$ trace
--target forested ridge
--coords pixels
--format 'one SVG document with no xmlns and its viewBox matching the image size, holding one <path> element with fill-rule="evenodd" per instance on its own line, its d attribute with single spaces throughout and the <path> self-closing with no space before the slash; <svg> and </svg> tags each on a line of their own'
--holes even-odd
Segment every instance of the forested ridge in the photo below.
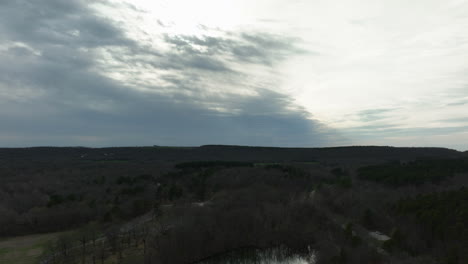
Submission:
<svg viewBox="0 0 468 264">
<path fill-rule="evenodd" d="M 393 162 L 383 165 L 379 165 L 364 167 L 358 170 L 360 179 L 373 181 L 396 187 L 400 186 L 413 184 L 414 185 L 419 185 L 428 182 L 437 183 L 458 173 L 468 173 L 468 159 L 429 159 L 427 160 L 418 160 L 405 163 L 399 162 Z"/>
</svg>

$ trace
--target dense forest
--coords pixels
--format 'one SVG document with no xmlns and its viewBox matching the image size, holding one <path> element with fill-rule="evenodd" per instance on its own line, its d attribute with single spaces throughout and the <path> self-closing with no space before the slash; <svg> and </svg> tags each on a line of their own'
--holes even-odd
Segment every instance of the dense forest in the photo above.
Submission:
<svg viewBox="0 0 468 264">
<path fill-rule="evenodd" d="M 403 199 L 394 204 L 394 210 L 397 215 L 408 216 L 416 228 L 420 229 L 417 235 L 425 242 L 418 245 L 412 245 L 406 249 L 413 254 L 417 254 L 426 251 L 430 251 L 437 252 L 442 262 L 447 263 L 468 263 L 468 253 L 466 249 L 468 248 L 468 190 L 464 185 L 461 189 L 427 194 Z M 390 248 L 399 246 L 405 249 L 405 244 L 411 243 L 411 241 L 405 241 L 403 234 L 400 240 L 389 244 Z"/>
<path fill-rule="evenodd" d="M 222 146 L 206 146 L 198 148 L 175 148 L 154 146 L 143 148 L 113 148 L 103 149 L 67 148 L 1 149 L 0 155 L 0 236 L 3 240 L 33 234 L 58 234 L 42 245 L 36 263 L 103 263 L 251 263 L 231 261 L 248 257 L 269 256 L 275 259 L 286 259 L 295 256 L 311 263 L 467 263 L 468 231 L 468 159 L 465 153 L 445 149 L 415 148 L 365 147 L 311 149 L 289 149 Z M 8 254 L 7 249 L 0 249 L 0 259 Z"/>
<path fill-rule="evenodd" d="M 384 165 L 371 166 L 365 167 L 359 169 L 359 177 L 364 180 L 373 181 L 396 187 L 406 185 L 420 185 L 427 182 L 437 183 L 458 173 L 468 173 L 468 159 L 462 159 L 436 160 L 430 159 L 428 160 L 419 160 L 406 163 L 394 162 Z"/>
</svg>

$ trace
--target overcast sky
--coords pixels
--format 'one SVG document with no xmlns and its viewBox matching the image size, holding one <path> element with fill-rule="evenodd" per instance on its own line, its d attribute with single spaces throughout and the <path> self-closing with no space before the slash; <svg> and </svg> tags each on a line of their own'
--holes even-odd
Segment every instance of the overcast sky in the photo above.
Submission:
<svg viewBox="0 0 468 264">
<path fill-rule="evenodd" d="M 435 146 L 468 150 L 468 0 L 254 0 L 104 0 L 98 1 L 76 0 L 0 0 L 0 146 L 9 147 L 35 146 L 94 146 L 179 145 L 222 144 L 313 147 L 352 145 Z"/>
</svg>

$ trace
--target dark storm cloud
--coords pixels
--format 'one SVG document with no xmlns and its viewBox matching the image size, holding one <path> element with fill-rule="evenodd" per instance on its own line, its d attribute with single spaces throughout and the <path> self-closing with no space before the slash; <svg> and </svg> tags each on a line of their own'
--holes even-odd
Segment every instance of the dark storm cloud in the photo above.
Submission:
<svg viewBox="0 0 468 264">
<path fill-rule="evenodd" d="M 97 144 L 102 145 L 116 145 L 124 143 L 128 145 L 166 144 L 175 145 L 230 144 L 301 146 L 324 146 L 338 135 L 330 133 L 329 129 L 316 122 L 307 122 L 302 114 L 291 112 L 277 114 L 274 108 L 284 107 L 286 102 L 281 99 L 282 95 L 277 94 L 275 99 L 271 100 L 260 97 L 246 99 L 236 98 L 242 102 L 246 112 L 236 115 L 222 115 L 187 103 L 179 104 L 155 97 L 149 97 L 142 94 L 126 93 L 124 89 L 116 92 L 109 98 L 93 98 L 98 103 L 108 100 L 119 105 L 110 112 L 96 111 L 68 102 L 68 105 L 46 104 L 48 102 L 15 104 L 7 107 L 16 114 L 12 116 L 5 112 L 0 113 L 0 117 L 4 126 L 3 133 L 10 134 L 24 134 L 17 142 L 7 142 L 3 144 L 22 144 L 23 140 L 30 138 L 38 138 L 41 145 L 68 145 L 72 144 L 79 145 Z M 255 108 L 256 112 L 251 113 L 247 112 L 251 108 Z M 89 139 L 98 139 L 96 143 Z"/>
<path fill-rule="evenodd" d="M 89 1 L 72 0 L 68 1 L 58 0 L 49 0 L 42 2 L 23 0 L 17 0 L 13 1 L 2 1 L 0 4 L 0 22 L 2 23 L 0 34 L 7 36 L 9 40 L 30 43 L 37 45 L 49 44 L 60 45 L 66 45 L 70 47 L 78 47 L 82 46 L 91 47 L 106 45 L 131 45 L 132 41 L 124 37 L 123 32 L 116 27 L 107 19 L 96 15 L 94 11 L 87 7 Z"/>
<path fill-rule="evenodd" d="M 244 75 L 235 72 L 225 60 L 237 62 L 247 61 L 254 64 L 269 65 L 279 60 L 286 54 L 298 52 L 287 39 L 263 34 L 238 34 L 234 39 L 207 37 L 179 36 L 163 38 L 173 48 L 164 52 L 148 48 L 127 37 L 124 31 L 108 19 L 101 16 L 89 7 L 90 1 L 24 1 L 0 1 L 0 123 L 0 146 L 53 145 L 89 145 L 93 146 L 166 144 L 172 145 L 224 144 L 276 145 L 289 146 L 323 146 L 335 140 L 338 135 L 318 122 L 314 121 L 306 111 L 296 106 L 290 98 L 266 87 L 256 90 L 256 96 L 248 95 L 225 96 L 206 91 L 206 84 L 215 78 L 233 85 L 241 85 Z M 100 50 L 106 50 L 111 58 L 138 73 L 149 71 L 145 67 L 168 71 L 160 77 L 171 85 L 161 86 L 130 76 L 128 82 L 111 79 L 101 72 L 103 65 L 116 72 L 123 71 L 120 67 L 98 61 Z M 211 106 L 222 106 L 226 111 L 211 110 Z M 141 87 L 135 87 L 133 81 L 143 83 Z"/>
</svg>

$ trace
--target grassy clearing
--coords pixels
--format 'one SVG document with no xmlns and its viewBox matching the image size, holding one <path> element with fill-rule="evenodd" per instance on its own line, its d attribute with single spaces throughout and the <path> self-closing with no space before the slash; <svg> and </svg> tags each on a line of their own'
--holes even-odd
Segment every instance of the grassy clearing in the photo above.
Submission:
<svg viewBox="0 0 468 264">
<path fill-rule="evenodd" d="M 133 246 L 122 251 L 122 259 L 119 260 L 118 255 L 119 254 L 113 254 L 107 257 L 105 261 L 104 260 L 104 264 L 111 264 L 118 263 L 125 264 L 144 263 L 143 247 L 143 243 L 139 243 L 137 247 L 133 247 Z"/>
<path fill-rule="evenodd" d="M 49 233 L 47 234 L 42 234 L 8 238 L 0 240 L 0 263 L 30 264 L 37 263 L 37 258 L 42 254 L 44 249 L 48 242 L 56 239 L 61 233 Z"/>
</svg>

